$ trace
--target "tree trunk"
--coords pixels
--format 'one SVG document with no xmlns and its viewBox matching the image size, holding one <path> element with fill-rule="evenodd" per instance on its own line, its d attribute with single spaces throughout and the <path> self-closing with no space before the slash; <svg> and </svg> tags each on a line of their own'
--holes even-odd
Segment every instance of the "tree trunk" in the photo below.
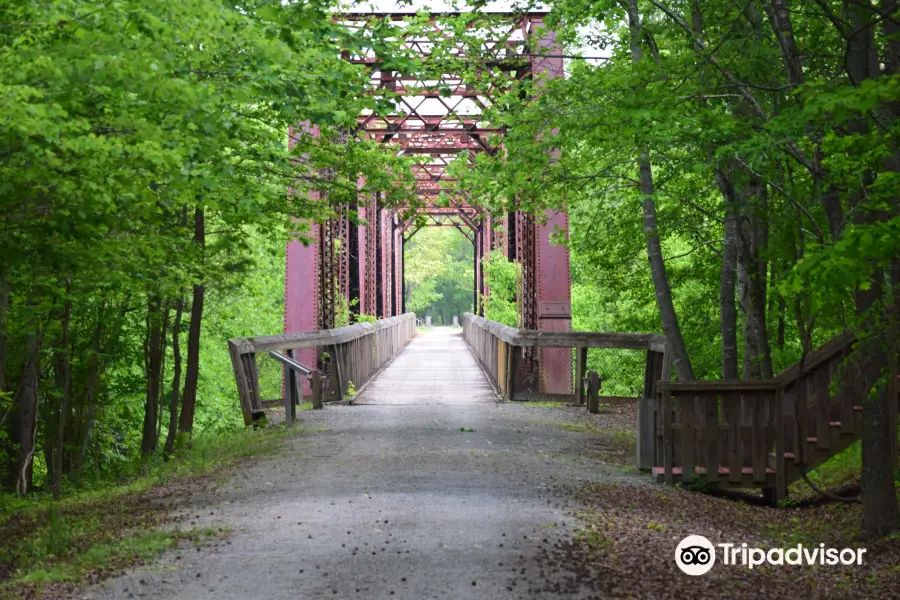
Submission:
<svg viewBox="0 0 900 600">
<path fill-rule="evenodd" d="M 15 410 L 11 440 L 17 449 L 12 471 L 9 475 L 10 486 L 19 495 L 26 495 L 32 486 L 32 475 L 38 408 L 38 398 L 40 367 L 40 352 L 42 340 L 42 330 L 29 335 L 25 343 L 24 354 L 24 364 L 21 378 L 13 399 Z"/>
<path fill-rule="evenodd" d="M 900 515 L 894 483 L 894 467 L 897 459 L 893 452 L 897 433 L 896 415 L 891 405 L 897 401 L 888 392 L 892 386 L 876 389 L 876 384 L 886 367 L 885 313 L 882 309 L 884 270 L 876 267 L 868 276 L 869 290 L 857 289 L 854 300 L 863 338 L 856 351 L 863 363 L 864 391 L 868 396 L 863 406 L 862 463 L 861 487 L 863 508 L 862 529 L 864 536 L 879 537 L 900 530 Z M 867 0 L 844 0 L 845 18 L 853 34 L 847 41 L 846 63 L 848 76 L 851 84 L 859 86 L 867 79 L 878 77 L 880 68 L 874 37 L 875 7 Z M 869 207 L 862 205 L 866 190 L 862 189 L 851 196 L 852 209 L 855 224 L 865 225 L 877 222 L 881 216 Z M 850 134 L 867 135 L 869 127 L 865 114 L 848 122 L 847 128 Z M 871 174 L 864 174 L 861 180 L 863 188 L 873 180 Z"/>
<path fill-rule="evenodd" d="M 742 218 L 738 231 L 738 253 L 739 271 L 742 275 L 744 290 L 743 300 L 745 304 L 748 326 L 747 332 L 753 338 L 750 345 L 754 354 L 750 357 L 754 364 L 751 372 L 767 380 L 773 377 L 773 371 L 766 319 L 766 262 L 761 256 L 762 250 L 761 245 L 767 243 L 767 235 L 764 214 L 767 209 L 763 199 L 765 195 L 765 185 L 757 178 L 753 177 L 747 184 L 743 186 L 739 195 Z"/>
<path fill-rule="evenodd" d="M 177 422 L 180 393 L 182 362 L 180 348 L 180 340 L 181 324 L 184 304 L 183 299 L 179 297 L 176 304 L 176 311 L 174 324 L 172 330 L 173 368 L 173 375 L 169 401 L 169 418 L 168 431 L 164 450 L 166 455 L 170 455 L 173 453 L 178 421 Z"/>
<path fill-rule="evenodd" d="M 7 334 L 9 289 L 5 282 L 4 267 L 0 266 L 0 393 L 6 392 L 6 381 L 5 377 L 7 348 Z M 13 463 L 4 463 L 4 457 L 11 457 L 14 452 L 10 439 L 3 435 L 9 418 L 13 411 L 14 406 L 10 398 L 5 399 L 0 395 L 0 487 L 7 478 Z"/>
<path fill-rule="evenodd" d="M 900 510 L 898 506 L 894 482 L 894 474 L 896 463 L 895 447 L 897 432 L 896 412 L 890 404 L 898 402 L 892 395 L 893 385 L 878 386 L 877 381 L 887 367 L 885 344 L 895 342 L 882 334 L 862 340 L 857 350 L 863 362 L 864 390 L 869 396 L 863 404 L 862 461 L 861 485 L 863 509 L 862 533 L 870 537 L 881 537 L 900 530 Z M 876 276 L 871 282 L 870 290 L 859 290 L 856 295 L 857 314 L 865 315 L 863 328 L 869 330 L 888 315 L 874 315 L 882 298 L 883 288 L 880 277 Z"/>
<path fill-rule="evenodd" d="M 736 219 L 733 187 L 726 174 L 721 170 L 717 170 L 716 176 L 718 185 L 725 201 L 725 220 L 723 224 L 723 247 L 720 280 L 720 327 L 722 342 L 722 379 L 738 379 L 737 311 L 736 306 L 736 280 L 737 258 Z"/>
<path fill-rule="evenodd" d="M 86 387 L 82 404 L 79 410 L 78 425 L 73 435 L 71 458 L 67 470 L 78 472 L 82 470 L 86 447 L 93 424 L 96 393 L 97 387 L 100 383 L 101 369 L 100 355 L 104 325 L 105 304 L 101 303 L 98 309 L 97 320 L 92 337 L 89 353 L 86 380 Z M 86 408 L 88 415 L 83 415 Z"/>
<path fill-rule="evenodd" d="M 56 344 L 54 355 L 54 379 L 57 397 L 56 406 L 56 425 L 52 443 L 52 462 L 47 465 L 50 476 L 51 488 L 54 499 L 60 498 L 63 470 L 63 458 L 65 442 L 65 431 L 71 396 L 71 365 L 69 343 L 69 338 L 71 314 L 71 300 L 67 298 L 65 304 L 61 320 L 61 334 Z M 67 293 L 69 290 L 69 282 L 66 282 Z M 48 431 L 47 437 L 52 438 Z"/>
<path fill-rule="evenodd" d="M 750 314 L 751 308 L 748 289 L 750 285 L 749 278 L 744 263 L 739 261 L 737 267 L 739 308 L 744 317 L 741 321 L 742 335 L 744 343 L 744 348 L 742 366 L 742 378 L 746 380 L 760 379 L 759 363 L 755 337 L 752 330 Z"/>
<path fill-rule="evenodd" d="M 779 294 L 777 300 L 777 313 L 778 317 L 777 324 L 777 335 L 776 344 L 779 350 L 783 350 L 785 346 L 785 338 L 786 320 L 785 316 L 786 310 L 786 302 L 784 296 Z"/>
<path fill-rule="evenodd" d="M 638 157 L 639 171 L 639 186 L 642 197 L 643 223 L 652 278 L 663 329 L 673 358 L 672 364 L 680 381 L 694 380 L 694 376 L 690 359 L 685 346 L 673 300 L 662 253 L 657 221 L 655 201 L 655 191 L 651 165 L 648 150 L 641 150 Z M 628 10 L 632 63 L 639 63 L 643 56 L 641 44 L 643 32 L 636 0 L 629 0 Z"/>
<path fill-rule="evenodd" d="M 157 445 L 161 437 L 162 428 L 163 422 L 163 412 L 162 408 L 167 395 L 165 389 L 166 357 L 166 341 L 168 333 L 169 321 L 169 304 L 165 303 L 163 307 L 161 337 L 161 358 L 160 371 L 159 392 L 157 404 L 158 408 L 157 412 L 156 435 Z"/>
<path fill-rule="evenodd" d="M 184 392 L 182 400 L 182 409 L 179 418 L 179 445 L 189 444 L 192 430 L 196 403 L 199 373 L 199 356 L 202 313 L 203 315 L 204 287 L 203 282 L 193 286 L 193 292 L 188 339 Z M 194 242 L 202 247 L 205 242 L 205 229 L 203 209 L 198 206 L 195 212 L 195 221 Z"/>
<path fill-rule="evenodd" d="M 148 299 L 145 370 L 147 382 L 145 400 L 145 409 L 143 425 L 141 448 L 141 456 L 145 457 L 154 452 L 157 446 L 156 432 L 158 416 L 158 406 L 161 372 L 163 341 L 163 337 L 161 318 L 161 302 L 159 296 L 154 293 Z"/>
<path fill-rule="evenodd" d="M 6 391 L 6 381 L 5 376 L 7 352 L 8 330 L 8 321 L 9 289 L 5 279 L 4 268 L 0 266 L 0 392 Z M 4 423 L 4 413 L 0 413 L 0 429 L 1 431 Z"/>
</svg>

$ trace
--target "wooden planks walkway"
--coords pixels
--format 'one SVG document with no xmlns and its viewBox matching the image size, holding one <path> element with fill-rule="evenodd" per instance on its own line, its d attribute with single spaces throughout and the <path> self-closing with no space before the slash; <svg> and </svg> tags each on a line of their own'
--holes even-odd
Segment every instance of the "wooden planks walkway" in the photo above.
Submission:
<svg viewBox="0 0 900 600">
<path fill-rule="evenodd" d="M 412 341 L 363 391 L 355 400 L 353 404 L 376 405 L 415 405 L 484 403 L 496 401 L 496 397 L 462 337 L 460 329 L 447 327 L 436 327 L 424 333 L 420 332 Z"/>
</svg>

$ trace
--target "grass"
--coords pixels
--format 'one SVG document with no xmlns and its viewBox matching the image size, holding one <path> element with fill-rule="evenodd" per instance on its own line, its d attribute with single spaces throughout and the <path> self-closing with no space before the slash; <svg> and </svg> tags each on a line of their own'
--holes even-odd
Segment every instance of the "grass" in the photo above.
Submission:
<svg viewBox="0 0 900 600">
<path fill-rule="evenodd" d="M 510 401 L 507 403 L 514 405 L 524 405 L 536 407 L 556 408 L 563 407 L 571 405 L 570 404 L 562 402 L 544 401 Z"/>
<path fill-rule="evenodd" d="M 68 486 L 64 489 L 63 498 L 55 502 L 48 493 L 35 492 L 26 498 L 19 498 L 11 494 L 0 495 L 0 531 L 9 517 L 46 512 L 51 505 L 62 511 L 102 498 L 112 499 L 129 494 L 138 493 L 180 479 L 212 473 L 243 458 L 273 454 L 278 449 L 280 439 L 289 433 L 282 427 L 273 427 L 260 430 L 243 429 L 226 435 L 195 439 L 190 449 L 178 451 L 170 460 L 164 460 L 161 455 L 156 455 L 145 461 L 136 461 L 129 469 L 125 469 L 116 479 L 94 480 L 81 487 Z M 295 432 L 307 432 L 301 427 L 296 427 Z"/>
<path fill-rule="evenodd" d="M 589 423 L 581 424 L 559 423 L 554 424 L 560 428 L 565 430 L 577 432 L 594 432 L 598 431 L 596 427 Z"/>
<path fill-rule="evenodd" d="M 70 560 L 50 562 L 46 565 L 36 565 L 20 576 L 9 581 L 12 586 L 38 587 L 69 582 L 79 582 L 95 572 L 123 568 L 152 558 L 166 550 L 176 548 L 183 539 L 198 545 L 220 534 L 215 528 L 194 528 L 190 530 L 135 532 L 112 541 L 94 544 L 85 551 L 74 556 Z"/>
<path fill-rule="evenodd" d="M 852 486 L 859 481 L 862 467 L 861 440 L 858 440 L 808 473 L 809 479 L 820 487 L 828 489 L 840 488 L 846 486 Z M 814 498 L 818 496 L 802 479 L 793 483 L 789 490 L 791 498 L 796 499 Z M 896 482 L 900 487 L 900 471 L 895 477 Z"/>
<path fill-rule="evenodd" d="M 223 436 L 197 439 L 190 450 L 181 451 L 166 462 L 159 456 L 135 465 L 132 472 L 114 481 L 94 481 L 90 488 L 69 488 L 62 499 L 55 501 L 47 495 L 36 494 L 25 499 L 6 496 L 0 498 L 0 598 L 40 597 L 50 590 L 104 577 L 149 559 L 182 543 L 199 543 L 227 533 L 224 529 L 196 528 L 183 529 L 171 513 L 168 504 L 186 491 L 193 491 L 223 479 L 222 471 L 246 458 L 274 454 L 285 436 L 310 431 L 298 426 L 289 432 L 280 426 L 259 430 L 247 429 Z"/>
<path fill-rule="evenodd" d="M 835 488 L 858 481 L 861 471 L 861 441 L 857 441 L 808 473 L 811 481 L 823 488 Z M 792 497 L 816 495 L 803 480 L 799 480 L 792 485 L 791 493 Z"/>
</svg>

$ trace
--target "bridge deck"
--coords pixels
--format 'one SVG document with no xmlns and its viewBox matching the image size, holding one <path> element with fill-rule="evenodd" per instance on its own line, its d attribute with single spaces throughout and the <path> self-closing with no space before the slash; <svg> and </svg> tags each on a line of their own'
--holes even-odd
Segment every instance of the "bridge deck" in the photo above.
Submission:
<svg viewBox="0 0 900 600">
<path fill-rule="evenodd" d="M 475 359 L 469 350 L 458 329 L 447 327 L 437 327 L 416 336 L 406 348 L 363 390 L 354 403 L 370 405 L 396 405 L 465 404 L 493 402 L 496 398 Z"/>
</svg>

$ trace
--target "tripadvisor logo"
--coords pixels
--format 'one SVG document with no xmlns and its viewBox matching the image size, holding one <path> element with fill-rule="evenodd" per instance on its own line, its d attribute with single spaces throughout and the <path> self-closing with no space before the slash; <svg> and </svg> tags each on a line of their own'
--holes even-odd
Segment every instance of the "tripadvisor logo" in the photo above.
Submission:
<svg viewBox="0 0 900 600">
<path fill-rule="evenodd" d="M 805 547 L 801 544 L 790 548 L 777 548 L 767 549 L 750 547 L 746 544 L 722 543 L 716 545 L 721 551 L 722 565 L 740 565 L 750 569 L 763 565 L 773 565 L 777 566 L 788 565 L 861 565 L 866 549 L 862 548 L 826 548 L 823 543 L 816 547 Z M 689 535 L 678 544 L 675 551 L 675 561 L 680 570 L 688 575 L 697 576 L 702 575 L 710 571 L 716 562 L 716 548 L 706 537 L 695 535 Z"/>
<path fill-rule="evenodd" d="M 675 560 L 678 567 L 686 574 L 696 576 L 705 574 L 714 566 L 716 559 L 715 549 L 713 545 L 707 538 L 697 535 L 689 535 L 678 544 L 675 551 Z"/>
</svg>

